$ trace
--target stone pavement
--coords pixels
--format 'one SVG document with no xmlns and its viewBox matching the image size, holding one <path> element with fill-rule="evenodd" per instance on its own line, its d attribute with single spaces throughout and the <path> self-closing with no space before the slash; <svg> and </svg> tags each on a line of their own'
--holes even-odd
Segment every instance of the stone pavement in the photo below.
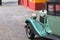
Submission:
<svg viewBox="0 0 60 40">
<path fill-rule="evenodd" d="M 0 40 L 28 40 L 26 36 L 24 27 L 25 23 L 24 24 L 25 19 L 31 15 L 32 13 L 32 12 L 28 10 L 28 9 L 21 6 L 0 6 Z"/>
</svg>

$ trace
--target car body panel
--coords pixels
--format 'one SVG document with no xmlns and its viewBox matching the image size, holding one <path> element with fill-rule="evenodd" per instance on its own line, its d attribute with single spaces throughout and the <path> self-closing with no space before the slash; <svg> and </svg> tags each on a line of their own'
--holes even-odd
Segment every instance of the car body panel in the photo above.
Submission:
<svg viewBox="0 0 60 40">
<path fill-rule="evenodd" d="M 34 33 L 38 33 L 36 34 L 42 37 L 45 36 L 49 35 L 48 34 L 47 32 L 51 31 L 50 30 L 48 27 L 44 27 L 44 24 L 41 23 L 34 19 L 30 18 L 29 18 L 25 21 L 28 21 L 28 23 L 32 24 L 33 30 L 36 32 Z M 47 30 L 47 31 L 46 32 L 46 30 Z"/>
<path fill-rule="evenodd" d="M 60 17 L 58 16 L 56 16 L 48 15 L 48 25 L 52 31 L 53 33 L 54 34 L 60 36 Z"/>
</svg>

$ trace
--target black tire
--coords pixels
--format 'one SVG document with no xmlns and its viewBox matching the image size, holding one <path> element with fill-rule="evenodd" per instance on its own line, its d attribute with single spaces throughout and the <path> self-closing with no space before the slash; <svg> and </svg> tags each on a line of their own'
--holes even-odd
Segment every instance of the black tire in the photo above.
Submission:
<svg viewBox="0 0 60 40">
<path fill-rule="evenodd" d="M 2 5 L 2 0 L 0 0 L 0 5 Z"/>
<path fill-rule="evenodd" d="M 26 34 L 29 39 L 34 39 L 35 35 L 35 33 L 34 35 L 31 29 L 31 25 L 28 24 L 26 28 Z"/>
</svg>

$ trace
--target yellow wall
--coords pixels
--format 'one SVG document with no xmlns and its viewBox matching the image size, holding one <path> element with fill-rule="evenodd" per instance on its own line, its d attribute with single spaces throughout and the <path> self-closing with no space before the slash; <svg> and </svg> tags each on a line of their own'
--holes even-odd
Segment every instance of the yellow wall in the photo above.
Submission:
<svg viewBox="0 0 60 40">
<path fill-rule="evenodd" d="M 44 3 L 49 0 L 29 0 L 30 2 L 37 3 Z"/>
</svg>

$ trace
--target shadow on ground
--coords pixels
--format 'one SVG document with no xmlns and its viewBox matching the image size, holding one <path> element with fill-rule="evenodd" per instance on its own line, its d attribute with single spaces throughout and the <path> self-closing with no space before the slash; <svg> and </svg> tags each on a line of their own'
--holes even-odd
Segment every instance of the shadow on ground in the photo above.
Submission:
<svg viewBox="0 0 60 40">
<path fill-rule="evenodd" d="M 39 37 L 32 39 L 30 40 L 52 40 L 54 39 L 43 38 L 37 38 Z"/>
</svg>

